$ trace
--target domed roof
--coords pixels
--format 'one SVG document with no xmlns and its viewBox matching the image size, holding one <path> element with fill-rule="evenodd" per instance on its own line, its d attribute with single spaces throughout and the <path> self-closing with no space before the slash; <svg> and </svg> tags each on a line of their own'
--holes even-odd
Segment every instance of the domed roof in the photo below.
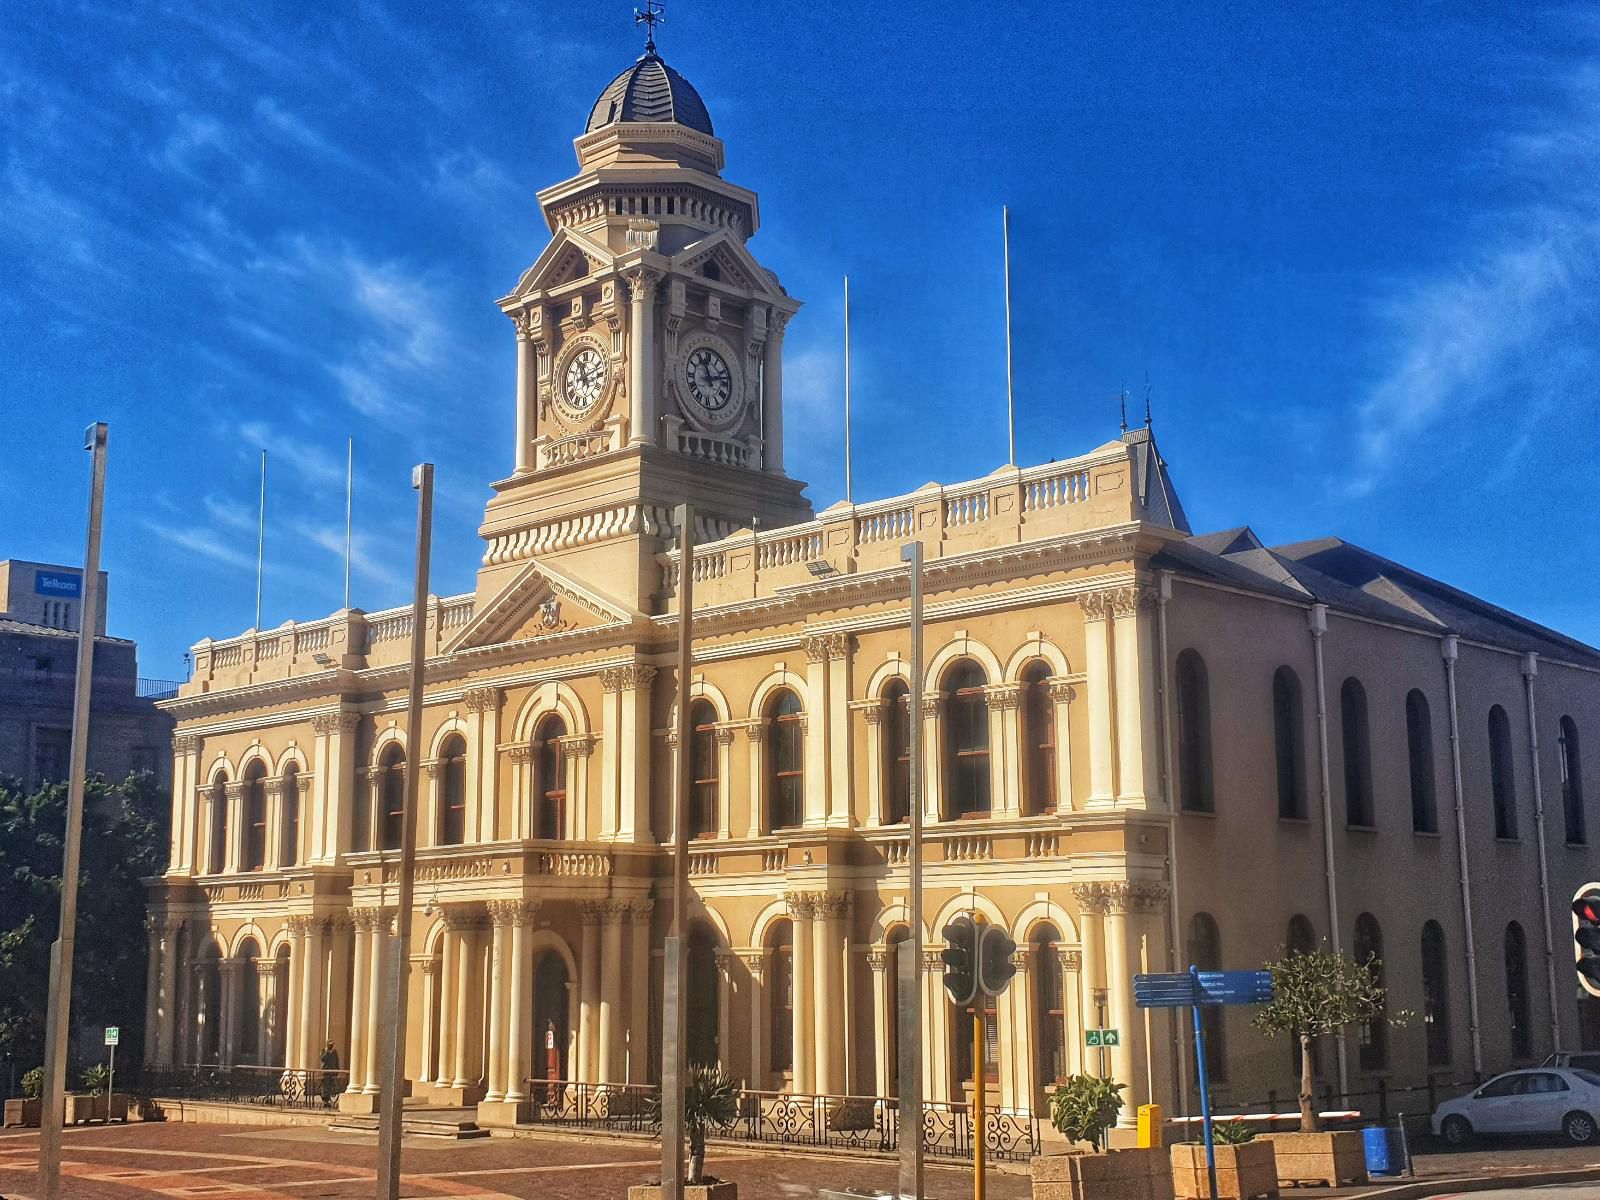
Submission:
<svg viewBox="0 0 1600 1200">
<path fill-rule="evenodd" d="M 681 75 L 668 66 L 651 50 L 611 81 L 595 103 L 587 123 L 586 133 L 617 122 L 648 122 L 677 123 L 709 135 L 713 134 L 712 122 L 704 103 L 694 87 Z"/>
</svg>

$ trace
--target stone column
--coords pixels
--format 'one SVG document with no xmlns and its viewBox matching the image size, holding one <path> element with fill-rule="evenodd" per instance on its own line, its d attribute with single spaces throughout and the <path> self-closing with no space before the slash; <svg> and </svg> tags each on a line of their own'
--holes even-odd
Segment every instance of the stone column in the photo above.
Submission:
<svg viewBox="0 0 1600 1200">
<path fill-rule="evenodd" d="M 758 1091 L 766 1090 L 770 1082 L 766 1065 L 768 1037 L 766 1026 L 764 975 L 765 951 L 756 948 L 739 953 L 751 978 L 749 1002 L 749 1025 L 750 1049 L 748 1087 Z"/>
<path fill-rule="evenodd" d="M 303 1069 L 307 1066 L 302 1057 L 302 1047 L 305 1040 L 302 1027 L 306 1022 L 308 1014 L 304 1004 L 302 973 L 304 969 L 306 953 L 305 943 L 308 918 L 302 915 L 293 915 L 285 919 L 285 926 L 290 935 L 290 952 L 283 1007 L 285 1014 L 284 1026 L 280 1040 L 283 1054 L 283 1064 L 286 1068 Z"/>
<path fill-rule="evenodd" d="M 453 999 L 452 1043 L 453 1053 L 451 1086 L 464 1091 L 473 1087 L 476 1081 L 472 1076 L 473 1043 L 479 1033 L 472 1015 L 472 977 L 480 958 L 477 945 L 477 918 L 471 915 L 455 914 L 448 918 L 456 947 Z"/>
<path fill-rule="evenodd" d="M 654 297 L 658 276 L 640 267 L 634 270 L 626 277 L 630 295 L 630 375 L 629 392 L 634 407 L 630 444 L 657 444 L 659 438 L 655 372 Z"/>
<path fill-rule="evenodd" d="M 923 1053 L 925 1094 L 929 1100 L 947 1101 L 952 1098 L 952 1088 L 949 1049 L 950 1030 L 949 1019 L 951 1006 L 942 983 L 943 963 L 941 950 L 923 947 Z M 909 950 L 915 943 L 907 941 L 906 945 Z"/>
<path fill-rule="evenodd" d="M 157 977 L 156 1018 L 154 1028 L 156 1048 L 154 1060 L 158 1066 L 169 1067 L 177 1064 L 177 1001 L 178 981 L 177 966 L 178 942 L 181 923 L 161 918 L 153 931 L 159 957 Z"/>
<path fill-rule="evenodd" d="M 600 996 L 598 1046 L 598 1081 L 606 1083 L 616 1082 L 620 1076 L 618 1051 L 623 1020 L 623 998 L 624 990 L 622 944 L 622 924 L 627 915 L 627 905 L 616 901 L 606 901 L 599 908 L 603 924 L 600 975 Z"/>
<path fill-rule="evenodd" d="M 1090 805 L 1112 804 L 1115 796 L 1113 729 L 1113 685 L 1109 626 L 1112 604 L 1109 592 L 1087 593 L 1079 598 L 1084 620 L 1086 682 L 1088 706 L 1088 730 L 1090 765 Z"/>
<path fill-rule="evenodd" d="M 197 1064 L 205 1062 L 207 1035 L 211 1024 L 216 1020 L 215 1011 L 216 1000 L 213 994 L 209 968 L 200 960 L 196 960 L 194 968 L 195 1016 L 193 1027 L 193 1051 L 190 1060 Z"/>
<path fill-rule="evenodd" d="M 1114 1078 L 1127 1084 L 1127 1103 L 1118 1125 L 1136 1126 L 1138 1105 L 1148 1101 L 1146 1062 L 1148 1050 L 1144 1043 L 1142 1021 L 1133 1001 L 1132 976 L 1139 963 L 1140 915 L 1161 903 L 1165 895 L 1165 885 L 1125 882 L 1108 885 L 1109 917 L 1106 939 L 1108 983 L 1111 1005 L 1110 1023 L 1120 1031 L 1120 1039 L 1111 1056 Z"/>
<path fill-rule="evenodd" d="M 844 1089 L 844 1025 L 849 1016 L 843 978 L 844 914 L 848 911 L 849 892 L 839 891 L 814 894 L 813 1034 L 816 1052 L 815 1092 L 826 1094 L 841 1094 Z"/>
<path fill-rule="evenodd" d="M 600 673 L 603 690 L 616 698 L 614 705 L 608 700 L 605 707 L 606 718 L 615 720 L 615 729 L 605 728 L 602 736 L 607 776 L 614 779 L 614 795 L 607 795 L 606 806 L 615 805 L 615 841 L 650 844 L 656 841 L 650 820 L 651 768 L 651 688 L 657 669 L 643 664 L 604 669 Z"/>
<path fill-rule="evenodd" d="M 803 723 L 804 735 L 804 827 L 815 828 L 827 825 L 831 814 L 832 768 L 830 757 L 830 737 L 828 672 L 829 638 L 825 635 L 811 635 L 804 638 L 804 651 L 807 659 L 806 676 L 807 701 Z"/>
<path fill-rule="evenodd" d="M 153 914 L 147 914 L 144 922 L 147 938 L 147 964 L 145 998 L 145 1061 L 148 1066 L 159 1064 L 160 1043 L 158 1031 L 159 1027 L 159 974 L 162 962 L 160 926 L 163 921 Z"/>
<path fill-rule="evenodd" d="M 1101 1021 L 1095 1000 L 1095 992 L 1102 987 L 1106 969 L 1104 946 L 1106 914 L 1109 906 L 1108 885 L 1101 883 L 1085 883 L 1072 888 L 1080 909 L 1079 925 L 1082 949 L 1082 971 L 1080 976 L 1082 1019 L 1084 1027 L 1097 1027 Z M 1097 1055 L 1084 1058 L 1084 1071 L 1099 1074 L 1100 1066 Z M 1111 1019 L 1110 1001 L 1108 996 L 1107 1021 Z"/>
<path fill-rule="evenodd" d="M 1002 1058 L 1001 1075 L 1002 1103 L 1015 1113 L 1033 1112 L 1033 1099 L 1038 1086 L 1035 1080 L 1035 1067 L 1038 1057 L 1037 1032 L 1033 1019 L 1034 1007 L 1034 982 L 1031 977 L 1031 952 L 1024 943 L 1014 952 L 1012 960 L 1016 973 L 1008 990 L 1002 998 L 1001 1007 L 1006 1013 L 1009 1032 L 1002 1042 L 1009 1049 L 1009 1060 Z"/>
<path fill-rule="evenodd" d="M 717 727 L 713 732 L 718 760 L 718 793 L 717 800 L 718 822 L 717 837 L 725 842 L 731 835 L 731 806 L 732 790 L 731 783 L 732 761 L 731 747 L 736 735 L 734 727 Z"/>
<path fill-rule="evenodd" d="M 852 828 L 856 824 L 851 808 L 854 757 L 848 704 L 851 687 L 851 639 L 849 634 L 839 632 L 826 635 L 828 687 L 825 716 L 828 730 L 828 767 L 830 771 L 828 825 L 839 828 Z"/>
<path fill-rule="evenodd" d="M 989 715 L 992 811 L 999 817 L 1015 817 L 1020 815 L 1023 797 L 1021 730 L 1018 725 L 1022 690 L 1021 684 L 994 684 L 984 689 Z"/>
<path fill-rule="evenodd" d="M 278 972 L 276 959 L 260 958 L 254 964 L 257 980 L 258 1017 L 257 1021 L 256 1064 L 263 1067 L 280 1065 L 274 1062 L 278 1017 Z"/>
<path fill-rule="evenodd" d="M 469 844 L 504 839 L 511 834 L 501 826 L 497 805 L 498 790 L 496 782 L 499 712 L 503 692 L 497 687 L 474 687 L 465 692 L 464 701 L 468 711 L 466 741 L 471 750 L 468 760 L 465 800 L 464 841 Z"/>
<path fill-rule="evenodd" d="M 277 871 L 282 867 L 281 845 L 283 826 L 283 779 L 279 776 L 270 776 L 262 781 L 264 791 L 266 830 L 263 854 L 263 870 L 269 872 Z"/>
<path fill-rule="evenodd" d="M 890 1009 L 888 982 L 888 954 L 885 946 L 876 945 L 869 948 L 867 956 L 868 965 L 872 973 L 874 1026 L 874 1086 L 877 1095 L 887 1096 L 897 1094 L 894 1084 L 898 1065 L 891 1061 L 889 1030 L 895 1026 L 896 1014 Z"/>
<path fill-rule="evenodd" d="M 626 1082 L 643 1082 L 649 1078 L 650 978 L 651 952 L 650 933 L 654 902 L 649 899 L 637 899 L 628 904 L 631 922 L 630 939 L 632 959 L 631 976 L 635 985 L 630 989 L 631 1003 L 626 1052 Z"/>
<path fill-rule="evenodd" d="M 350 999 L 350 1042 L 347 1060 L 349 1075 L 347 1091 L 353 1094 L 362 1093 L 365 1080 L 364 1070 L 369 1029 L 367 1020 L 368 1008 L 368 994 L 373 984 L 370 975 L 372 928 L 368 920 L 370 909 L 352 909 L 350 915 L 354 937 L 353 976 Z"/>
<path fill-rule="evenodd" d="M 589 760 L 594 751 L 596 739 L 589 734 L 573 734 L 561 739 L 562 768 L 565 772 L 568 818 L 567 835 L 580 842 L 591 840 L 589 817 Z"/>
<path fill-rule="evenodd" d="M 241 870 L 244 834 L 242 810 L 244 786 L 241 782 L 235 781 L 224 785 L 227 809 L 227 839 L 225 849 L 225 870 L 229 873 L 237 873 Z"/>
<path fill-rule="evenodd" d="M 922 715 L 923 727 L 922 750 L 924 760 L 921 778 L 924 796 L 924 821 L 929 824 L 938 822 L 943 814 L 942 724 L 943 696 L 934 692 L 925 692 L 922 697 Z"/>
<path fill-rule="evenodd" d="M 221 985 L 219 1056 L 222 1065 L 231 1067 L 238 1059 L 236 1043 L 238 1037 L 239 1017 L 242 1004 L 242 972 L 247 963 L 243 960 L 228 958 L 219 962 L 219 974 Z"/>
<path fill-rule="evenodd" d="M 326 1037 L 325 1026 L 329 1014 L 324 1007 L 323 965 L 326 952 L 325 924 L 319 917 L 306 918 L 303 957 L 300 973 L 300 1039 L 297 1065 L 308 1070 L 319 1068 L 322 1047 Z"/>
<path fill-rule="evenodd" d="M 587 1082 L 601 1081 L 598 1073 L 600 1005 L 599 990 L 599 935 L 601 912 L 594 902 L 584 901 L 579 906 L 582 927 L 579 961 L 579 1045 L 578 1062 L 574 1072 L 576 1079 Z"/>
<path fill-rule="evenodd" d="M 326 1037 L 334 1042 L 341 1061 L 347 1068 L 351 1060 L 349 1039 L 352 1022 L 350 996 L 353 979 L 351 947 L 352 925 L 349 915 L 340 913 L 330 917 L 325 928 L 328 947 L 326 992 L 328 1005 Z"/>
<path fill-rule="evenodd" d="M 731 950 L 719 949 L 715 952 L 715 960 L 718 972 L 718 1010 L 717 1061 L 721 1068 L 731 1076 L 735 1068 L 732 1058 L 731 1017 L 735 991 L 733 975 L 734 954 Z"/>
<path fill-rule="evenodd" d="M 1059 950 L 1062 965 L 1063 1011 L 1064 1036 L 1068 1070 L 1073 1073 L 1084 1073 L 1088 1068 L 1084 1057 L 1085 1048 L 1082 1032 L 1087 1023 L 1084 1017 L 1082 972 L 1084 960 L 1082 951 Z"/>
<path fill-rule="evenodd" d="M 764 466 L 766 470 L 779 474 L 784 473 L 783 449 L 784 445 L 782 345 L 784 331 L 790 315 L 773 309 L 768 335 L 763 347 L 763 381 L 764 387 L 762 421 L 763 431 Z"/>
<path fill-rule="evenodd" d="M 1142 588 L 1129 587 L 1115 590 L 1112 597 L 1116 687 L 1116 742 L 1118 754 L 1118 802 L 1124 806 L 1146 807 L 1146 746 L 1155 747 L 1154 728 L 1153 688 L 1145 686 L 1145 666 L 1148 659 L 1144 631 L 1149 621 L 1140 614 L 1154 594 Z"/>
<path fill-rule="evenodd" d="M 749 773 L 748 796 L 749 809 L 747 837 L 754 838 L 761 837 L 766 830 L 765 806 L 767 801 L 765 784 L 766 756 L 768 749 L 768 724 L 764 718 L 745 725 L 747 741 Z"/>
<path fill-rule="evenodd" d="M 878 699 L 871 700 L 851 702 L 851 708 L 860 712 L 865 724 L 865 743 L 867 751 L 867 790 L 869 803 L 866 823 L 869 828 L 877 828 L 885 823 L 887 802 L 883 787 L 884 770 L 883 739 L 881 723 L 885 709 Z"/>
<path fill-rule="evenodd" d="M 510 1013 L 507 1052 L 508 1063 L 506 1100 L 509 1105 L 522 1106 L 531 1102 L 527 1083 L 532 1073 L 533 1036 L 532 1031 L 532 1008 L 527 992 L 531 979 L 532 960 L 531 927 L 539 906 L 539 901 L 518 900 L 510 911 L 510 947 L 512 967 L 509 994 Z M 519 1110 L 516 1115 L 519 1121 L 524 1114 Z"/>
<path fill-rule="evenodd" d="M 385 987 L 385 962 L 389 923 L 388 910 L 374 909 L 370 922 L 372 927 L 369 942 L 369 983 L 365 1016 L 369 1030 L 365 1048 L 363 1093 L 377 1097 L 381 1091 L 381 1069 L 378 1032 L 383 1019 L 383 998 Z"/>
<path fill-rule="evenodd" d="M 313 785 L 311 813 L 301 815 L 310 830 L 306 862 L 332 863 L 352 848 L 353 795 L 356 784 L 355 733 L 361 719 L 357 712 L 322 713 L 311 720 L 315 740 L 313 752 Z"/>
<path fill-rule="evenodd" d="M 506 1068 L 502 1031 L 505 1025 L 509 1007 L 507 970 L 511 967 L 510 926 L 514 916 L 514 902 L 490 900 L 488 906 L 492 929 L 492 944 L 490 954 L 490 989 L 487 1018 L 489 1044 L 487 1058 L 485 1103 L 498 1103 L 505 1099 L 507 1089 Z"/>
<path fill-rule="evenodd" d="M 1077 691 L 1063 679 L 1051 679 L 1048 684 L 1052 705 L 1052 717 L 1054 728 L 1057 812 L 1064 815 L 1071 812 L 1074 807 L 1071 748 L 1071 704 L 1077 697 Z"/>
<path fill-rule="evenodd" d="M 197 858 L 196 849 L 199 806 L 195 799 L 199 785 L 201 739 L 197 735 L 179 733 L 172 738 L 173 758 L 172 795 L 174 799 L 174 810 L 171 828 L 167 874 L 190 874 L 196 871 Z"/>
<path fill-rule="evenodd" d="M 792 893 L 787 896 L 793 931 L 791 991 L 793 1028 L 792 1045 L 792 1091 L 803 1094 L 816 1092 L 815 1066 L 818 1050 L 813 1034 L 812 1008 L 814 993 L 814 952 L 813 923 L 817 912 L 815 893 Z"/>
<path fill-rule="evenodd" d="M 525 321 L 518 321 L 515 366 L 516 389 L 515 446 L 514 471 L 519 474 L 534 468 L 531 449 L 536 423 L 536 385 L 533 376 L 533 344 Z"/>
</svg>

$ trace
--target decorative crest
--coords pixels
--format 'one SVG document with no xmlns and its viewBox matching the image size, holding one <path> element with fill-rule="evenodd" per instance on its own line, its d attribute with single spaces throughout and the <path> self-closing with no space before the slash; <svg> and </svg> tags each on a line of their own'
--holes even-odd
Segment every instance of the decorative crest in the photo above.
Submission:
<svg viewBox="0 0 1600 1200">
<path fill-rule="evenodd" d="M 646 55 L 653 55 L 657 49 L 654 36 L 656 24 L 664 22 L 663 7 L 659 0 L 647 0 L 643 9 L 635 9 L 634 16 L 636 24 L 644 24 L 647 28 Z"/>
</svg>

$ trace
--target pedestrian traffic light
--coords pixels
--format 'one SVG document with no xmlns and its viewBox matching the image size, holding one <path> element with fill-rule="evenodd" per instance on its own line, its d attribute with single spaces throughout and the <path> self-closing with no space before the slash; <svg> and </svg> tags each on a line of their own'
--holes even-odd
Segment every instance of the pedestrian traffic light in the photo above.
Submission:
<svg viewBox="0 0 1600 1200">
<path fill-rule="evenodd" d="M 970 917 L 960 915 L 941 930 L 947 944 L 941 955 L 945 964 L 944 984 L 957 1006 L 965 1008 L 974 1002 L 978 990 L 976 953 L 978 928 Z"/>
<path fill-rule="evenodd" d="M 1573 934 L 1578 983 L 1590 995 L 1600 997 L 1600 883 L 1588 883 L 1579 889 L 1572 902 Z"/>
<path fill-rule="evenodd" d="M 998 926 L 985 926 L 982 930 L 979 958 L 979 982 L 982 990 L 989 995 L 1000 995 L 1018 970 L 1012 959 L 1018 944 Z"/>
</svg>

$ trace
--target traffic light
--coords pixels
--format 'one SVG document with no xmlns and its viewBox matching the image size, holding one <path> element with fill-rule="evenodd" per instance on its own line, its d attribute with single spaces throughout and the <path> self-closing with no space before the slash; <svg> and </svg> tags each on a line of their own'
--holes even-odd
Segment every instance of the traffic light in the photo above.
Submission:
<svg viewBox="0 0 1600 1200">
<path fill-rule="evenodd" d="M 941 953 L 945 965 L 944 984 L 957 1006 L 966 1007 L 973 1003 L 978 992 L 976 947 L 979 930 L 970 917 L 960 915 L 941 930 L 947 946 Z"/>
<path fill-rule="evenodd" d="M 1017 947 L 1015 941 L 998 926 L 985 926 L 982 930 L 979 958 L 979 982 L 983 991 L 990 995 L 998 995 L 1003 992 L 1018 969 L 1012 959 Z"/>
<path fill-rule="evenodd" d="M 1572 902 L 1574 948 L 1579 985 L 1590 995 L 1600 997 L 1600 883 L 1589 883 L 1580 888 Z"/>
</svg>

